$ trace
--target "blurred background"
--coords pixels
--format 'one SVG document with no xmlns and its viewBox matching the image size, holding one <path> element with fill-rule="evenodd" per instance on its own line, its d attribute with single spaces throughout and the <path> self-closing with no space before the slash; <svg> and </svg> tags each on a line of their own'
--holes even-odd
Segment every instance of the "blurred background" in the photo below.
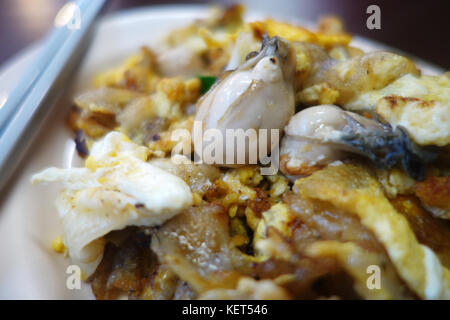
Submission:
<svg viewBox="0 0 450 320">
<path fill-rule="evenodd" d="M 348 31 L 389 45 L 400 49 L 444 68 L 450 71 L 450 0 L 306 0 L 254 0 L 232 1 L 227 0 L 217 1 L 178 1 L 168 0 L 164 1 L 144 0 L 109 0 L 103 14 L 109 14 L 125 9 L 153 5 L 199 3 L 223 4 L 242 3 L 250 10 L 252 8 L 279 16 L 315 21 L 321 16 L 327 14 L 336 14 L 342 18 Z M 0 0 L 0 65 L 16 53 L 41 37 L 50 29 L 57 12 L 68 0 Z M 381 10 L 381 30 L 369 30 L 366 26 L 366 20 L 369 15 L 366 12 L 367 6 L 377 4 Z"/>
</svg>

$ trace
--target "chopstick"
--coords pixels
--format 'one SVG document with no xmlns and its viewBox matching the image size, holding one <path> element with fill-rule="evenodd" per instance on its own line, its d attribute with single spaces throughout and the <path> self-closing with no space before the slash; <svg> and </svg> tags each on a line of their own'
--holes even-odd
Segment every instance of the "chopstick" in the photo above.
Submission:
<svg viewBox="0 0 450 320">
<path fill-rule="evenodd" d="M 106 1 L 102 0 L 80 0 L 75 2 L 79 14 L 80 22 L 74 29 L 64 25 L 53 29 L 42 44 L 42 50 L 36 59 L 28 68 L 16 87 L 9 96 L 5 104 L 0 110 L 0 190 L 3 188 L 22 158 L 34 135 L 38 130 L 42 122 L 50 112 L 59 95 L 69 79 L 69 77 L 86 49 L 89 35 L 94 21 Z"/>
<path fill-rule="evenodd" d="M 10 119 L 14 114 L 18 105 L 20 104 L 47 67 L 49 62 L 57 52 L 61 49 L 63 44 L 68 40 L 70 35 L 73 31 L 66 27 L 58 27 L 60 28 L 55 28 L 49 33 L 44 42 L 45 44 L 38 56 L 28 68 L 25 72 L 15 89 L 9 94 L 8 99 L 0 111 L 0 133 L 4 131 Z M 77 3 L 80 12 L 85 10 L 90 1 L 82 0 Z"/>
</svg>

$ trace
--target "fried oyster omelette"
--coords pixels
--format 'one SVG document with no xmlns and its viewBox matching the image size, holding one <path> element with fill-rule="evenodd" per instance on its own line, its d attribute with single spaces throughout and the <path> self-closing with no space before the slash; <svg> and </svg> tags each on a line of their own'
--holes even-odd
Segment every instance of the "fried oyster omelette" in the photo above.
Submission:
<svg viewBox="0 0 450 320">
<path fill-rule="evenodd" d="M 388 52 L 365 52 L 353 46 L 339 19 L 329 16 L 320 20 L 315 31 L 273 20 L 245 22 L 241 5 L 224 9 L 213 9 L 209 17 L 169 33 L 154 49 L 144 47 L 121 65 L 95 77 L 92 89 L 77 95 L 67 123 L 74 130 L 77 152 L 86 159 L 84 168 L 48 168 L 32 177 L 33 183 L 59 182 L 63 188 L 56 201 L 63 233 L 52 244 L 54 250 L 63 253 L 81 268 L 83 280 L 89 282 L 96 299 L 132 298 L 137 299 L 450 299 L 450 75 L 425 76 L 409 58 Z M 236 165 L 198 163 L 187 156 L 177 163 L 172 155 L 180 140 L 173 133 L 179 129 L 191 131 L 196 120 L 206 128 L 278 129 L 279 140 L 270 142 L 279 147 L 279 171 L 269 175 L 260 174 L 263 164 L 248 164 L 248 155 L 256 150 L 241 150 L 247 163 Z M 180 142 L 190 148 L 193 140 L 184 140 Z"/>
</svg>

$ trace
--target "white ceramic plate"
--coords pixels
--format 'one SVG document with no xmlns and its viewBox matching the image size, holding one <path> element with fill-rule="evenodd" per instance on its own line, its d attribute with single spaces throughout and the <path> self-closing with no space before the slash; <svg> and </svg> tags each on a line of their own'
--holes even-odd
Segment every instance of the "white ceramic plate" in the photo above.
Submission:
<svg viewBox="0 0 450 320">
<path fill-rule="evenodd" d="M 198 6 L 165 6 L 134 9 L 103 18 L 100 22 L 92 45 L 73 82 L 73 86 L 67 89 L 57 106 L 55 113 L 50 116 L 28 153 L 27 158 L 12 181 L 7 193 L 0 195 L 0 299 L 88 299 L 93 298 L 89 285 L 84 284 L 80 290 L 70 290 L 66 287 L 68 259 L 51 251 L 51 242 L 60 232 L 56 210 L 53 205 L 58 191 L 58 186 L 32 186 L 29 181 L 32 174 L 50 166 L 64 167 L 79 166 L 81 162 L 74 149 L 73 135 L 64 125 L 64 118 L 70 108 L 73 92 L 89 87 L 92 75 L 101 70 L 115 65 L 143 45 L 152 46 L 164 33 L 173 28 L 188 24 L 194 19 L 207 16 L 207 8 Z M 40 48 L 38 43 L 21 53 L 0 70 L 0 105 L 17 82 L 20 76 Z M 365 39 L 355 37 L 354 44 L 366 50 L 386 49 L 386 47 Z M 434 74 L 442 72 L 439 68 L 417 61 L 419 65 L 425 73 Z M 246 18 L 252 20 L 267 16 L 266 14 L 254 13 Z M 303 22 L 307 27 L 312 24 Z"/>
</svg>

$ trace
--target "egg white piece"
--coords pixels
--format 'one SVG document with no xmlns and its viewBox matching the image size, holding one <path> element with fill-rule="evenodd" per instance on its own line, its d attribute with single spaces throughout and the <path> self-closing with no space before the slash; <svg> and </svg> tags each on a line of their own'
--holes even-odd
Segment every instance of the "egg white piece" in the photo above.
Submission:
<svg viewBox="0 0 450 320">
<path fill-rule="evenodd" d="M 112 132 L 93 145 L 90 155 L 85 164 L 86 168 L 72 168 L 66 169 L 48 168 L 32 177 L 32 183 L 60 182 L 65 187 L 57 199 L 56 206 L 61 220 L 63 233 L 62 238 L 64 243 L 73 262 L 78 264 L 82 269 L 84 279 L 92 274 L 102 259 L 105 242 L 103 236 L 113 230 L 119 230 L 129 226 L 150 226 L 159 225 L 171 218 L 192 204 L 192 194 L 187 184 L 180 178 L 146 162 L 148 155 L 148 149 L 142 146 L 138 146 L 121 133 Z"/>
<path fill-rule="evenodd" d="M 447 72 L 439 76 L 416 76 L 409 74 L 403 76 L 382 89 L 370 91 L 363 93 L 354 100 L 344 106 L 345 109 L 354 110 L 373 110 L 388 122 L 394 127 L 401 126 L 407 130 L 413 140 L 420 145 L 430 145 L 445 146 L 450 143 L 450 76 Z"/>
</svg>

